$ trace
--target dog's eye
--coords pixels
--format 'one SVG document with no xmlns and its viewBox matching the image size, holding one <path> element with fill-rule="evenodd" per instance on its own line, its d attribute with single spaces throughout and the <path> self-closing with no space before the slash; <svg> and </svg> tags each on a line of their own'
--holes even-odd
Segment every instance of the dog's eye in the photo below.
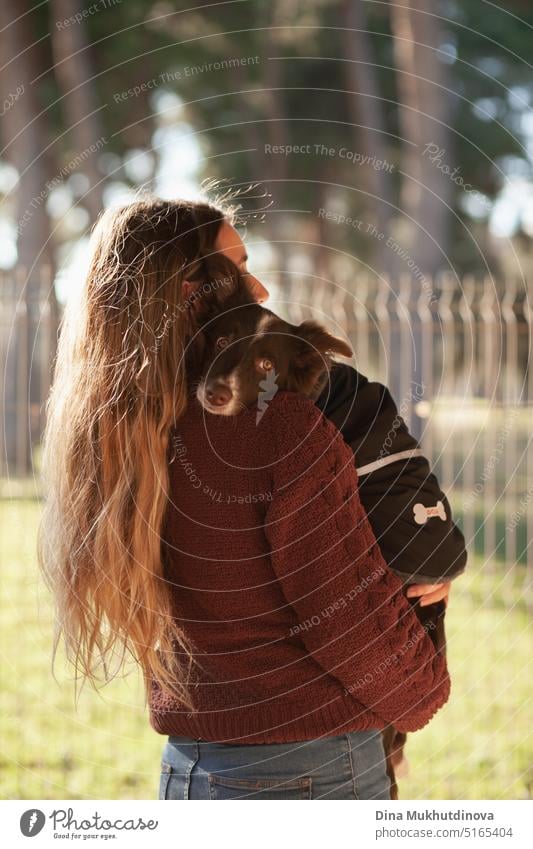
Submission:
<svg viewBox="0 0 533 849">
<path fill-rule="evenodd" d="M 223 349 L 224 348 L 228 345 L 229 341 L 228 337 L 223 336 L 218 338 L 216 342 L 216 346 L 217 350 Z"/>
<path fill-rule="evenodd" d="M 268 358 L 261 358 L 257 361 L 257 365 L 259 369 L 266 372 L 270 371 L 274 369 L 274 363 L 272 359 Z"/>
</svg>

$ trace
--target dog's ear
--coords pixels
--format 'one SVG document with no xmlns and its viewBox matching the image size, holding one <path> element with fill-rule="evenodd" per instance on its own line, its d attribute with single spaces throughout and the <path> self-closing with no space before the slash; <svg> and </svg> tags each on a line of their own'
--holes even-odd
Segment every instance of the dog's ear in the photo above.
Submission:
<svg viewBox="0 0 533 849">
<path fill-rule="evenodd" d="M 347 357 L 353 356 L 353 351 L 348 343 L 339 337 L 332 335 L 323 326 L 312 320 L 308 320 L 300 324 L 296 329 L 296 333 L 301 341 L 296 359 L 297 365 L 305 366 L 307 363 L 311 364 L 317 357 L 327 362 L 335 353 Z"/>
<path fill-rule="evenodd" d="M 308 320 L 297 326 L 287 326 L 290 331 L 292 352 L 289 373 L 287 379 L 287 389 L 298 392 L 310 397 L 317 397 L 327 379 L 327 375 L 332 365 L 332 355 L 336 353 L 351 357 L 352 351 L 349 345 L 341 339 L 330 334 L 323 326 L 312 320 Z"/>
</svg>

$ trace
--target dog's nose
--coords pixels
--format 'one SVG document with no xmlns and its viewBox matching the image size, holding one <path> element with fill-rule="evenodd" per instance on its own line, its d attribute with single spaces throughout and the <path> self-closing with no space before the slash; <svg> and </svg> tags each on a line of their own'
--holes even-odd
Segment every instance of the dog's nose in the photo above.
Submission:
<svg viewBox="0 0 533 849">
<path fill-rule="evenodd" d="M 231 400 L 232 394 L 229 388 L 223 384 L 220 383 L 206 389 L 205 396 L 208 403 L 214 406 L 223 406 Z"/>
</svg>

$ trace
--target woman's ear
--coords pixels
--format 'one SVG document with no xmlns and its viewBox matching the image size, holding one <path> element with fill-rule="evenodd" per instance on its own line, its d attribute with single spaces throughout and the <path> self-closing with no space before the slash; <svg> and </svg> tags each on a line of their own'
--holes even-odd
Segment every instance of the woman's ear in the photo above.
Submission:
<svg viewBox="0 0 533 849">
<path fill-rule="evenodd" d="M 182 283 L 183 300 L 186 301 L 197 287 L 198 284 L 187 280 L 183 280 Z"/>
</svg>

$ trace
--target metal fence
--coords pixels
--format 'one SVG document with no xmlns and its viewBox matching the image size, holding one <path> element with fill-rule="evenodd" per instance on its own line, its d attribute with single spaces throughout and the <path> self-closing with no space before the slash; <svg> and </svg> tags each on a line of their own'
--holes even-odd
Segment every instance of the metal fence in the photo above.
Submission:
<svg viewBox="0 0 533 849">
<path fill-rule="evenodd" d="M 532 568 L 531 545 L 533 517 L 533 482 L 530 446 L 533 425 L 532 310 L 532 286 L 523 280 L 509 280 L 499 287 L 494 280 L 443 276 L 433 282 L 402 276 L 393 286 L 386 278 L 362 275 L 334 283 L 295 275 L 289 289 L 272 290 L 272 308 L 295 323 L 312 317 L 351 341 L 355 354 L 353 362 L 360 372 L 391 387 L 399 411 L 421 443 L 450 500 L 473 554 L 480 555 L 488 572 L 515 564 L 512 581 L 528 582 Z M 32 287 L 33 297 L 29 298 L 22 269 L 16 276 L 4 274 L 0 279 L 0 364 L 4 386 L 0 433 L 2 448 L 0 475 L 3 494 L 12 497 L 29 479 L 31 494 L 38 495 L 38 441 L 44 424 L 44 405 L 49 389 L 58 315 L 54 315 L 49 303 L 50 281 L 47 277 Z M 15 439 L 10 466 L 6 466 L 6 438 Z M 33 321 L 37 328 L 34 346 L 28 346 L 28 324 Z"/>
<path fill-rule="evenodd" d="M 52 282 L 51 273 L 45 268 L 37 279 L 28 276 L 25 268 L 19 267 L 14 273 L 0 272 L 0 367 L 2 378 L 0 418 L 0 444 L 2 448 L 0 456 L 0 494 L 15 494 L 20 490 L 28 491 L 23 482 L 34 475 L 34 463 L 44 425 L 44 402 L 49 392 L 52 374 L 52 366 L 61 309 L 50 297 Z"/>
<path fill-rule="evenodd" d="M 400 412 L 419 436 L 467 538 L 472 594 L 457 592 L 460 615 L 453 601 L 448 638 L 454 653 L 453 676 L 457 708 L 446 721 L 453 724 L 453 765 L 440 757 L 450 738 L 426 737 L 419 760 L 425 793 L 440 798 L 516 797 L 512 793 L 531 794 L 527 732 L 522 707 L 527 694 L 523 680 L 527 656 L 524 605 L 532 572 L 531 547 L 533 488 L 529 447 L 532 429 L 531 295 L 522 284 L 508 283 L 501 295 L 490 281 L 442 279 L 428 290 L 405 277 L 396 289 L 385 280 L 359 277 L 336 285 L 296 278 L 289 290 L 272 290 L 272 308 L 296 322 L 313 317 L 351 340 L 355 352 L 354 365 L 366 376 L 390 385 Z M 2 278 L 0 292 L 0 362 L 9 409 L 4 405 L 0 424 L 16 425 L 15 460 L 6 471 L 4 438 L 2 434 L 2 487 L 5 498 L 0 508 L 3 604 L 2 621 L 4 685 L 0 700 L 0 731 L 3 741 L 3 793 L 9 798 L 148 798 L 154 793 L 161 742 L 148 732 L 139 672 L 106 688 L 106 695 L 80 694 L 80 706 L 73 707 L 71 669 L 59 664 L 59 689 L 49 674 L 52 613 L 49 596 L 35 570 L 35 531 L 39 515 L 39 434 L 44 423 L 43 404 L 48 392 L 56 329 L 47 296 L 49 282 L 44 279 L 39 298 L 19 297 L 25 278 L 21 271 L 17 280 Z M 31 321 L 38 325 L 35 347 L 27 345 Z M 498 740 L 504 730 L 504 744 L 488 753 L 487 740 Z M 472 657 L 480 667 L 478 675 L 471 675 Z"/>
</svg>

